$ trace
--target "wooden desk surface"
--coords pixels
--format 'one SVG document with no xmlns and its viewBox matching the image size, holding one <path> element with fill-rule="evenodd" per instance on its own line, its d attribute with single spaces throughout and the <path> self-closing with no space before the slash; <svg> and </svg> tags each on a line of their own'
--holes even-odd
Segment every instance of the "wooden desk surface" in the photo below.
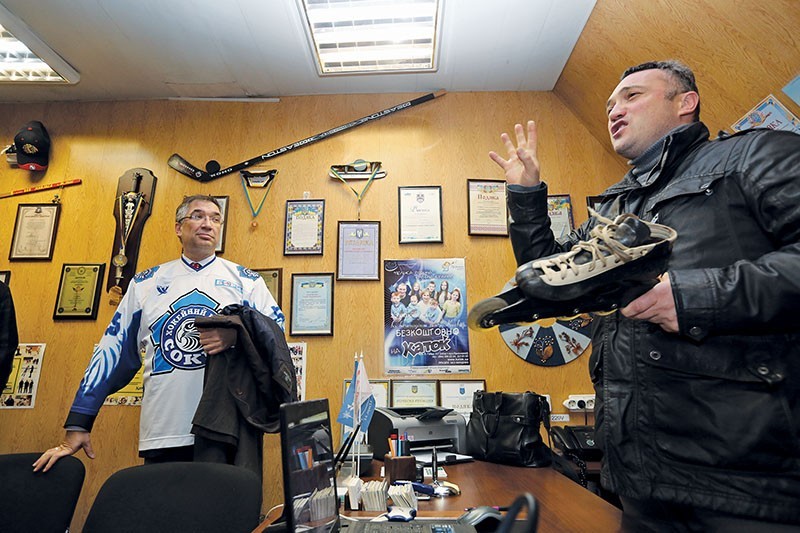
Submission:
<svg viewBox="0 0 800 533">
<path fill-rule="evenodd" d="M 448 476 L 446 480 L 457 484 L 462 491 L 462 495 L 445 498 L 433 498 L 429 501 L 419 501 L 419 516 L 457 517 L 463 513 L 465 508 L 486 505 L 509 506 L 520 493 L 527 491 L 534 495 L 539 505 L 539 533 L 593 532 L 620 532 L 621 511 L 604 500 L 550 468 L 529 468 L 508 466 L 479 461 L 464 463 L 444 466 Z M 378 513 L 345 511 L 348 516 L 359 517 L 374 516 Z M 374 462 L 375 473 L 379 472 L 382 463 Z"/>
</svg>

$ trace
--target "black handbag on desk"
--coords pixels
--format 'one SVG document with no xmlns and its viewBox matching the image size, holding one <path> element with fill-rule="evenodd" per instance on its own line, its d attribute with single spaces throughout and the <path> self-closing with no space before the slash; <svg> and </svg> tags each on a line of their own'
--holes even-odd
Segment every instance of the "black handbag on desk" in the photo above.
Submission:
<svg viewBox="0 0 800 533">
<path fill-rule="evenodd" d="M 543 441 L 540 432 L 540 425 L 544 424 L 549 430 L 550 410 L 546 398 L 532 392 L 519 393 L 476 391 L 473 396 L 473 406 L 466 432 L 467 452 L 475 458 L 491 462 L 522 466 L 538 467 L 549 466 L 551 462 L 551 451 Z"/>
</svg>

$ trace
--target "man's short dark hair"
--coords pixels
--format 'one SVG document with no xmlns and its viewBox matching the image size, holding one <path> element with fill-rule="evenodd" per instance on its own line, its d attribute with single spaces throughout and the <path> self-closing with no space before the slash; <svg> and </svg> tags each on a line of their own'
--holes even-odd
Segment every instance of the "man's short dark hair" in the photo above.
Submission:
<svg viewBox="0 0 800 533">
<path fill-rule="evenodd" d="M 176 210 L 176 222 L 179 222 L 188 215 L 188 208 L 191 203 L 195 201 L 201 201 L 213 203 L 215 205 L 221 210 L 221 207 L 217 199 L 212 196 L 204 195 L 193 195 L 184 198 L 183 200 Z"/>
<path fill-rule="evenodd" d="M 688 66 L 681 62 L 676 60 L 665 60 L 663 61 L 651 61 L 627 68 L 623 73 L 620 79 L 621 80 L 632 74 L 640 71 L 657 69 L 665 71 L 675 84 L 672 90 L 667 95 L 668 100 L 680 93 L 691 91 L 699 93 L 693 72 Z M 699 100 L 693 116 L 694 121 L 699 121 L 700 111 L 700 104 Z"/>
</svg>

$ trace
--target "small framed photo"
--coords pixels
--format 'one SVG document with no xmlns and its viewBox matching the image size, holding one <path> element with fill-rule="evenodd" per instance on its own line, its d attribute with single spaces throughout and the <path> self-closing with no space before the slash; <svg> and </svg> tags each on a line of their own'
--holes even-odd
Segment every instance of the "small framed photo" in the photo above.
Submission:
<svg viewBox="0 0 800 533">
<path fill-rule="evenodd" d="M 13 235 L 9 256 L 9 260 L 39 260 L 48 261 L 52 259 L 57 228 L 60 216 L 61 204 L 45 203 L 47 204 L 19 204 L 18 206 Z"/>
<path fill-rule="evenodd" d="M 291 307 L 290 335 L 295 336 L 306 335 L 333 336 L 334 285 L 334 273 L 319 273 L 303 274 L 292 274 Z"/>
<path fill-rule="evenodd" d="M 259 269 L 253 270 L 264 279 L 268 289 L 276 301 L 279 307 L 282 307 L 282 283 L 283 277 L 282 268 L 274 268 L 270 269 Z"/>
<path fill-rule="evenodd" d="M 442 218 L 442 191 L 441 186 L 418 186 L 416 187 L 398 187 L 399 211 L 399 244 L 426 243 L 443 243 Z"/>
<path fill-rule="evenodd" d="M 472 413 L 473 395 L 474 391 L 486 390 L 485 380 L 439 380 L 439 396 L 441 407 L 450 408 L 459 413 L 467 417 Z"/>
<path fill-rule="evenodd" d="M 570 195 L 549 195 L 547 199 L 548 212 L 551 222 L 551 229 L 556 240 L 560 241 L 568 237 L 574 226 Z"/>
<path fill-rule="evenodd" d="M 219 239 L 215 251 L 218 255 L 224 253 L 228 215 L 228 204 L 229 196 L 213 196 L 219 205 L 222 218 L 222 223 L 219 232 Z"/>
<path fill-rule="evenodd" d="M 101 287 L 104 276 L 105 264 L 63 264 L 62 271 L 53 316 L 54 320 L 96 319 L 101 292 Z"/>
<path fill-rule="evenodd" d="M 501 180 L 481 180 L 469 179 L 467 183 L 468 195 L 468 235 L 508 236 L 508 215 L 506 197 L 506 182 Z"/>
<path fill-rule="evenodd" d="M 602 196 L 586 196 L 586 202 L 587 208 L 591 208 L 596 211 L 598 210 L 602 202 L 603 198 Z M 591 213 L 589 213 L 589 217 L 592 217 Z"/>
<path fill-rule="evenodd" d="M 286 204 L 284 247 L 284 255 L 323 255 L 324 230 L 324 213 L 325 199 L 320 199 L 288 200 Z"/>
<path fill-rule="evenodd" d="M 338 221 L 337 273 L 337 280 L 380 280 L 380 221 Z"/>
<path fill-rule="evenodd" d="M 393 380 L 391 382 L 391 401 L 393 407 L 429 407 L 438 405 L 438 397 L 437 380 Z"/>
<path fill-rule="evenodd" d="M 5 283 L 3 284 L 9 285 L 11 275 L 11 271 L 9 270 L 0 270 L 0 282 Z"/>
<path fill-rule="evenodd" d="M 386 408 L 391 406 L 390 380 L 376 380 L 370 379 L 369 382 L 372 388 L 373 395 L 376 401 L 376 407 L 381 407 Z M 345 379 L 343 386 L 343 399 L 345 396 L 352 380 L 350 379 Z"/>
</svg>

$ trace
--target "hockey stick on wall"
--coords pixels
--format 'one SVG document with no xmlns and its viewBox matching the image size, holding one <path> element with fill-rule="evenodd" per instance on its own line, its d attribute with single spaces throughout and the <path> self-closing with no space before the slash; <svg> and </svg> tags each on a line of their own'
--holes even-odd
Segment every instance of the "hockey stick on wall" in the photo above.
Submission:
<svg viewBox="0 0 800 533">
<path fill-rule="evenodd" d="M 206 170 L 200 170 L 176 153 L 169 158 L 168 165 L 177 171 L 200 182 L 207 182 L 237 171 L 242 170 L 295 149 L 326 139 L 342 132 L 372 121 L 377 120 L 391 114 L 423 103 L 445 94 L 444 90 L 419 97 L 347 123 L 271 151 L 248 160 L 223 169 L 219 169 L 219 164 L 215 161 L 209 161 L 206 165 Z"/>
</svg>

